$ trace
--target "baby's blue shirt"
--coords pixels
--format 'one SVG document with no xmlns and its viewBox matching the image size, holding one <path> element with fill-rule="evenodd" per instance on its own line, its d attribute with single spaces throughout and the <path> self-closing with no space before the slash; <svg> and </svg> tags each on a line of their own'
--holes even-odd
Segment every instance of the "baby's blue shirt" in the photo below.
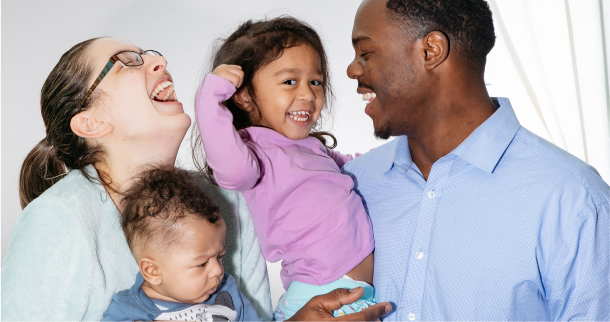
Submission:
<svg viewBox="0 0 610 322">
<path fill-rule="evenodd" d="M 168 310 L 161 310 L 141 289 L 144 279 L 138 271 L 135 284 L 131 288 L 119 292 L 114 295 L 111 303 L 104 315 L 103 321 L 125 321 L 148 320 L 174 320 L 203 321 L 225 317 L 228 321 L 262 321 L 248 299 L 238 289 L 234 278 L 228 274 L 224 274 L 223 280 L 214 294 L 206 301 L 195 305 L 184 303 L 164 302 Z"/>
</svg>

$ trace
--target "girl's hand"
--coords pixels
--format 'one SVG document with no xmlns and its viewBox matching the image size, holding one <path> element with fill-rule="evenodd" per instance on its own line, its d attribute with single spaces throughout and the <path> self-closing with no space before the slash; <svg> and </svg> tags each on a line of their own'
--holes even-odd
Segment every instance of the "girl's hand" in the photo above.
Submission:
<svg viewBox="0 0 610 322">
<path fill-rule="evenodd" d="M 240 87 L 243 81 L 244 76 L 244 72 L 242 70 L 241 66 L 235 65 L 230 65 L 222 64 L 215 68 L 212 74 L 219 76 L 227 80 L 233 84 L 236 88 Z"/>
</svg>

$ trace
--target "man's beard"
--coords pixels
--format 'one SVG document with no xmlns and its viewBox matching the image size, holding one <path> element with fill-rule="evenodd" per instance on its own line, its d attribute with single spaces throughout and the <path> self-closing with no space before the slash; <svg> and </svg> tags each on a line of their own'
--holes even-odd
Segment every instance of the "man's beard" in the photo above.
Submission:
<svg viewBox="0 0 610 322">
<path fill-rule="evenodd" d="M 391 136 L 391 132 L 392 132 L 389 126 L 389 125 L 386 124 L 380 128 L 374 130 L 374 134 L 377 138 L 381 139 L 386 140 Z"/>
</svg>

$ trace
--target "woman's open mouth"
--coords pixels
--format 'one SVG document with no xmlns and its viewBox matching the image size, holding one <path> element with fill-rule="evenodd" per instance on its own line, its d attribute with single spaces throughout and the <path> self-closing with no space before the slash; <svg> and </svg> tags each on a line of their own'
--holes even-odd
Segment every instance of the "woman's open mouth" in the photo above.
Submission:
<svg viewBox="0 0 610 322">
<path fill-rule="evenodd" d="M 160 83 L 155 89 L 151 95 L 150 98 L 156 101 L 162 102 L 171 101 L 177 101 L 177 98 L 175 94 L 174 86 L 172 82 L 168 80 Z"/>
</svg>

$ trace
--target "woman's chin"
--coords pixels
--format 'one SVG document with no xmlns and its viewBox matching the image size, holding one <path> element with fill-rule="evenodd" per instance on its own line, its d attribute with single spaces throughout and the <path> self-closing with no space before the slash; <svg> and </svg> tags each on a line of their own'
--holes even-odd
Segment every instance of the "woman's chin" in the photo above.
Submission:
<svg viewBox="0 0 610 322">
<path fill-rule="evenodd" d="M 172 116 L 177 115 L 184 114 L 183 104 L 181 102 L 177 101 L 163 101 L 165 102 L 160 101 L 152 100 L 152 102 L 155 108 L 156 109 L 161 113 L 165 115 Z"/>
</svg>

